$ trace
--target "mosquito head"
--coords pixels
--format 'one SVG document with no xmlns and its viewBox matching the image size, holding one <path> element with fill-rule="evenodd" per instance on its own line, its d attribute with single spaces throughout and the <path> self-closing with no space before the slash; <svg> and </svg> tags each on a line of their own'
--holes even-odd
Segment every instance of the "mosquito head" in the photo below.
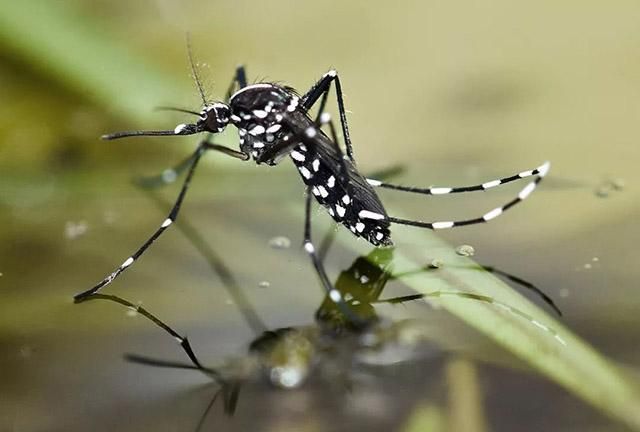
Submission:
<svg viewBox="0 0 640 432">
<path fill-rule="evenodd" d="M 199 114 L 200 118 L 198 122 L 198 126 L 203 131 L 215 133 L 221 133 L 226 127 L 230 120 L 231 111 L 228 105 L 220 102 L 205 105 Z"/>
</svg>

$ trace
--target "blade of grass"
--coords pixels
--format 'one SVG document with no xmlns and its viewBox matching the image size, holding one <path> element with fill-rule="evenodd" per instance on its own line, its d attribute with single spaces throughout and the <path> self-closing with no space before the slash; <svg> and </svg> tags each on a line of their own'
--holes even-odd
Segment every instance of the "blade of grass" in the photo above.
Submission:
<svg viewBox="0 0 640 432">
<path fill-rule="evenodd" d="M 395 273 L 408 275 L 400 277 L 403 282 L 418 292 L 427 295 L 436 292 L 464 292 L 490 297 L 521 312 L 527 316 L 520 316 L 490 303 L 452 296 L 430 297 L 429 301 L 434 302 L 524 361 L 534 369 L 608 415 L 619 420 L 634 430 L 640 430 L 640 391 L 614 364 L 563 325 L 470 259 L 456 254 L 454 248 L 430 232 L 400 228 L 394 231 L 394 238 L 400 246 L 395 252 L 393 264 Z M 430 258 L 437 258 L 445 265 L 436 271 L 416 273 L 411 271 L 430 262 Z M 355 248 L 353 240 L 344 236 L 338 236 L 347 247 Z M 551 328 L 558 336 L 542 329 L 540 325 Z"/>
</svg>

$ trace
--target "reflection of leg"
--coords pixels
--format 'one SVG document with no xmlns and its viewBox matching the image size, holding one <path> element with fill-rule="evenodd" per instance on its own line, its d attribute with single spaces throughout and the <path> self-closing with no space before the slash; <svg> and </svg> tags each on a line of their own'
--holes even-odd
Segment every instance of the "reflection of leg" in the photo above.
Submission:
<svg viewBox="0 0 640 432">
<path fill-rule="evenodd" d="M 230 295 L 244 317 L 246 321 L 256 335 L 260 334 L 266 330 L 266 326 L 254 309 L 240 285 L 236 280 L 231 271 L 222 258 L 203 238 L 201 234 L 194 225 L 190 224 L 187 219 L 181 218 L 176 224 L 176 228 L 181 232 L 207 262 L 211 270 L 219 277 L 222 282 L 224 287 Z M 149 196 L 155 201 L 159 208 L 163 209 L 167 207 L 167 203 L 155 193 L 149 193 Z"/>
<path fill-rule="evenodd" d="M 209 373 L 203 367 L 192 349 L 186 336 L 182 336 L 176 332 L 173 328 L 166 324 L 150 312 L 140 305 L 135 305 L 128 301 L 115 295 L 101 294 L 92 294 L 87 297 L 83 297 L 83 301 L 100 300 L 105 300 L 114 302 L 122 305 L 140 314 L 162 329 L 177 340 L 184 351 L 195 366 L 199 369 Z"/>
</svg>

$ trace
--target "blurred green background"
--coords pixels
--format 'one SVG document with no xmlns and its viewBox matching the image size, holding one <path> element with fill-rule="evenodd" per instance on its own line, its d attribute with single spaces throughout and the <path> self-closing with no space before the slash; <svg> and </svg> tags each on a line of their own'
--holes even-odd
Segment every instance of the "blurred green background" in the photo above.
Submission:
<svg viewBox="0 0 640 432">
<path fill-rule="evenodd" d="M 62 0 L 9 2 L 0 6 L 0 287 L 0 431 L 141 430 L 193 430 L 214 389 L 195 373 L 147 368 L 122 362 L 124 351 L 180 358 L 176 344 L 140 318 L 110 304 L 71 305 L 71 295 L 94 284 L 125 258 L 164 218 L 164 212 L 130 182 L 135 175 L 154 175 L 190 154 L 198 138 L 99 141 L 101 133 L 132 128 L 171 128 L 185 120 L 180 114 L 152 111 L 156 105 L 171 105 L 199 109 L 199 99 L 190 77 L 184 39 L 188 30 L 208 93 L 222 99 L 236 64 L 245 63 L 251 80 L 279 80 L 303 91 L 330 68 L 337 68 L 342 79 L 356 156 L 363 172 L 400 164 L 407 167 L 399 182 L 424 186 L 474 184 L 552 161 L 551 175 L 527 202 L 490 224 L 437 233 L 453 245 L 467 243 L 477 248 L 475 259 L 532 281 L 555 299 L 565 313 L 563 323 L 626 371 L 634 383 L 640 363 L 638 204 L 640 113 L 640 5 L 633 1 L 604 2 L 414 1 L 387 2 L 205 1 L 142 0 L 135 2 Z M 316 383 L 290 394 L 256 384 L 241 394 L 238 415 L 226 420 L 216 408 L 207 421 L 210 430 L 545 430 L 616 431 L 634 427 L 632 422 L 612 418 L 531 371 L 478 333 L 443 312 L 412 303 L 399 312 L 427 318 L 445 348 L 435 356 L 380 371 L 368 391 L 346 394 Z M 182 214 L 231 268 L 261 317 L 272 327 L 309 324 L 323 295 L 301 248 L 303 188 L 290 163 L 269 169 L 209 155 L 198 173 Z M 211 362 L 243 353 L 253 335 L 217 277 L 178 230 L 167 233 L 137 265 L 108 289 L 143 304 L 187 334 L 201 356 Z M 389 212 L 434 220 L 478 215 L 513 196 L 522 184 L 486 194 L 428 198 L 381 192 Z M 333 277 L 369 248 L 362 241 L 346 248 L 350 235 L 341 231 L 326 264 Z M 398 227 L 398 248 L 421 246 L 410 228 Z M 283 234 L 292 240 L 291 249 L 273 250 L 268 240 Z M 318 212 L 316 238 L 320 238 L 331 224 Z M 218 141 L 235 147 L 236 138 L 230 130 Z M 162 192 L 168 201 L 177 193 L 175 185 Z"/>
</svg>

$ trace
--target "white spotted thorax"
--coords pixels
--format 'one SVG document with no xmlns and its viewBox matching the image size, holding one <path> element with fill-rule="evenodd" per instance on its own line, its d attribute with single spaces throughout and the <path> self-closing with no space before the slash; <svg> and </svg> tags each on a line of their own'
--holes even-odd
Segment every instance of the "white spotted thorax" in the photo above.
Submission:
<svg viewBox="0 0 640 432">
<path fill-rule="evenodd" d="M 230 120 L 238 130 L 241 151 L 249 155 L 258 163 L 274 165 L 280 162 L 281 156 L 262 160 L 262 156 L 271 146 L 285 142 L 290 142 L 292 147 L 288 153 L 304 181 L 317 201 L 326 208 L 330 216 L 343 225 L 358 237 L 362 237 L 376 246 L 387 246 L 392 244 L 390 237 L 389 222 L 383 206 L 372 187 L 357 171 L 351 162 L 340 155 L 333 142 L 315 124 L 308 115 L 301 99 L 292 89 L 271 83 L 260 83 L 247 86 L 233 94 L 229 100 Z M 305 145 L 305 140 L 308 144 L 311 139 L 314 145 Z M 292 130 L 290 125 L 295 125 L 297 130 Z"/>
</svg>

